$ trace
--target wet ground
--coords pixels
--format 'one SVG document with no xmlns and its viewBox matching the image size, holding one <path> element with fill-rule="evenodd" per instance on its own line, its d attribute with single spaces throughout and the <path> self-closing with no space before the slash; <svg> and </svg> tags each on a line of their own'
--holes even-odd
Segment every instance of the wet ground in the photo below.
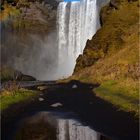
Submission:
<svg viewBox="0 0 140 140">
<path fill-rule="evenodd" d="M 46 111 L 68 112 L 72 112 L 77 115 L 80 120 L 80 121 L 85 123 L 96 131 L 97 131 L 108 137 L 113 140 L 138 140 L 139 136 L 138 132 L 139 130 L 138 119 L 135 119 L 132 114 L 121 111 L 119 111 L 109 103 L 103 100 L 102 100 L 94 95 L 93 90 L 97 85 L 96 85 L 81 83 L 77 81 L 72 81 L 68 83 L 63 83 L 58 84 L 54 82 L 49 82 L 49 84 L 47 84 L 47 82 L 39 84 L 40 88 L 41 88 L 41 84 L 44 89 L 39 93 L 39 97 L 36 98 L 19 104 L 13 105 L 2 113 L 2 140 L 12 140 L 15 130 L 17 130 L 19 122 L 23 119 L 27 117 L 31 116 L 37 113 L 37 112 Z M 33 89 L 37 89 L 37 84 L 34 84 L 27 88 Z"/>
</svg>

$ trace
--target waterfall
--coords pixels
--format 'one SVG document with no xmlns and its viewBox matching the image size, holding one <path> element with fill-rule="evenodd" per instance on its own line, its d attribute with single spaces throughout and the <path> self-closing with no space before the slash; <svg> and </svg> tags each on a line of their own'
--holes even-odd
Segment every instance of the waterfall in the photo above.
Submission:
<svg viewBox="0 0 140 140">
<path fill-rule="evenodd" d="M 92 39 L 93 36 L 99 28 L 100 26 L 99 21 L 99 17 L 98 13 L 99 13 L 97 4 L 97 0 L 82 0 L 79 2 L 73 2 L 69 3 L 65 2 L 60 2 L 58 8 L 57 14 L 58 14 L 57 18 L 58 26 L 58 54 L 59 52 L 58 59 L 58 71 L 60 77 L 66 77 L 71 75 L 74 69 L 75 64 L 78 56 L 83 53 L 83 50 L 86 45 L 86 43 L 88 39 Z"/>
<path fill-rule="evenodd" d="M 25 74 L 30 75 L 34 77 L 38 80 L 45 80 L 45 81 L 62 79 L 62 78 L 70 76 L 73 72 L 76 62 L 78 56 L 83 53 L 84 48 L 86 45 L 87 40 L 92 38 L 92 37 L 100 27 L 99 16 L 100 8 L 109 2 L 109 0 L 80 0 L 80 2 L 59 2 L 57 13 L 57 32 L 54 28 L 51 32 L 45 33 L 47 35 L 41 34 L 36 30 L 40 30 L 42 32 L 40 29 L 35 30 L 36 33 L 33 34 L 25 31 L 25 36 L 21 31 L 17 32 L 9 32 L 9 27 L 3 28 L 2 33 L 2 60 L 2 64 L 12 67 L 17 70 Z M 46 16 L 42 19 L 46 20 Z M 41 8 L 46 8 L 45 4 L 44 7 Z M 55 19 L 55 15 L 54 17 L 51 19 Z M 5 57 L 9 55 L 11 57 Z M 8 23 L 10 26 L 11 22 L 10 20 L 10 24 Z M 56 0 L 61 1 L 63 0 Z M 43 12 L 44 14 L 47 15 Z"/>
<path fill-rule="evenodd" d="M 91 127 L 88 126 L 84 126 L 80 123 L 74 120 L 70 119 L 58 119 L 57 134 L 57 140 L 100 140 L 100 134 L 97 132 L 89 128 Z"/>
</svg>

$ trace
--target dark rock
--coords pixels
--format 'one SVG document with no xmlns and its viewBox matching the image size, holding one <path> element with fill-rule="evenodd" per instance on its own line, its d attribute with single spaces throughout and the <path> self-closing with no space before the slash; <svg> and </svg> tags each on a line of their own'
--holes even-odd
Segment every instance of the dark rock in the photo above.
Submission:
<svg viewBox="0 0 140 140">
<path fill-rule="evenodd" d="M 21 81 L 35 81 L 37 80 L 33 77 L 28 75 L 22 75 L 21 77 Z"/>
</svg>

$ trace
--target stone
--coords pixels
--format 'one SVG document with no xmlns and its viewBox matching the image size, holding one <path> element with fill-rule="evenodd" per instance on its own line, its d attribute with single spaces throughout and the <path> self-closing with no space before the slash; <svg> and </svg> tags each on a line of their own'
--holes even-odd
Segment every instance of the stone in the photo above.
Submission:
<svg viewBox="0 0 140 140">
<path fill-rule="evenodd" d="M 57 107 L 64 106 L 60 103 L 54 103 L 56 104 L 52 104 L 51 107 Z"/>
<path fill-rule="evenodd" d="M 77 85 L 73 85 L 72 88 L 75 89 L 79 87 Z"/>
</svg>

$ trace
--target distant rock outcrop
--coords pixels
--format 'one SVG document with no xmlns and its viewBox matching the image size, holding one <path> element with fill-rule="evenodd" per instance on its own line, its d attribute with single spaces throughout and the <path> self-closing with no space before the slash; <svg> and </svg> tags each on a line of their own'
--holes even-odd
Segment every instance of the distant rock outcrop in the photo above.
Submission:
<svg viewBox="0 0 140 140">
<path fill-rule="evenodd" d="M 27 1 L 29 0 L 18 0 L 15 6 L 11 5 L 11 3 L 5 4 L 3 4 L 4 10 L 0 12 L 1 26 L 1 52 L 2 50 L 1 57 L 1 64 L 20 71 L 24 73 L 25 75 L 16 72 L 16 76 L 13 78 L 14 74 L 10 75 L 9 76 L 10 72 L 8 72 L 9 74 L 8 75 L 3 77 L 3 80 L 9 79 L 28 80 L 35 80 L 35 78 L 28 76 L 27 75 L 31 75 L 32 75 L 37 78 L 39 78 L 35 75 L 39 75 L 38 71 L 44 68 L 39 68 L 43 65 L 47 65 L 49 62 L 49 60 L 46 62 L 47 59 L 41 54 L 45 52 L 45 50 L 47 54 L 49 52 L 45 49 L 50 50 L 49 47 L 44 47 L 46 43 L 49 39 L 48 40 L 50 33 L 54 32 L 55 32 L 56 28 L 56 8 L 57 2 L 55 2 L 55 0 L 48 1 L 40 0 Z M 34 67 L 40 69 L 35 71 Z M 54 38 L 55 34 L 53 33 L 53 35 L 51 34 Z M 42 61 L 42 64 L 40 67 L 39 63 L 40 65 Z M 14 1 L 16 0 L 12 0 L 10 1 Z M 41 59 L 40 55 L 42 55 Z M 4 72 L 5 68 L 3 71 Z"/>
<path fill-rule="evenodd" d="M 24 74 L 19 71 L 7 66 L 2 66 L 0 70 L 1 76 L 1 81 L 3 82 L 12 80 L 11 81 L 15 80 L 13 81 L 36 81 L 36 79 L 34 77 L 27 75 Z"/>
</svg>

